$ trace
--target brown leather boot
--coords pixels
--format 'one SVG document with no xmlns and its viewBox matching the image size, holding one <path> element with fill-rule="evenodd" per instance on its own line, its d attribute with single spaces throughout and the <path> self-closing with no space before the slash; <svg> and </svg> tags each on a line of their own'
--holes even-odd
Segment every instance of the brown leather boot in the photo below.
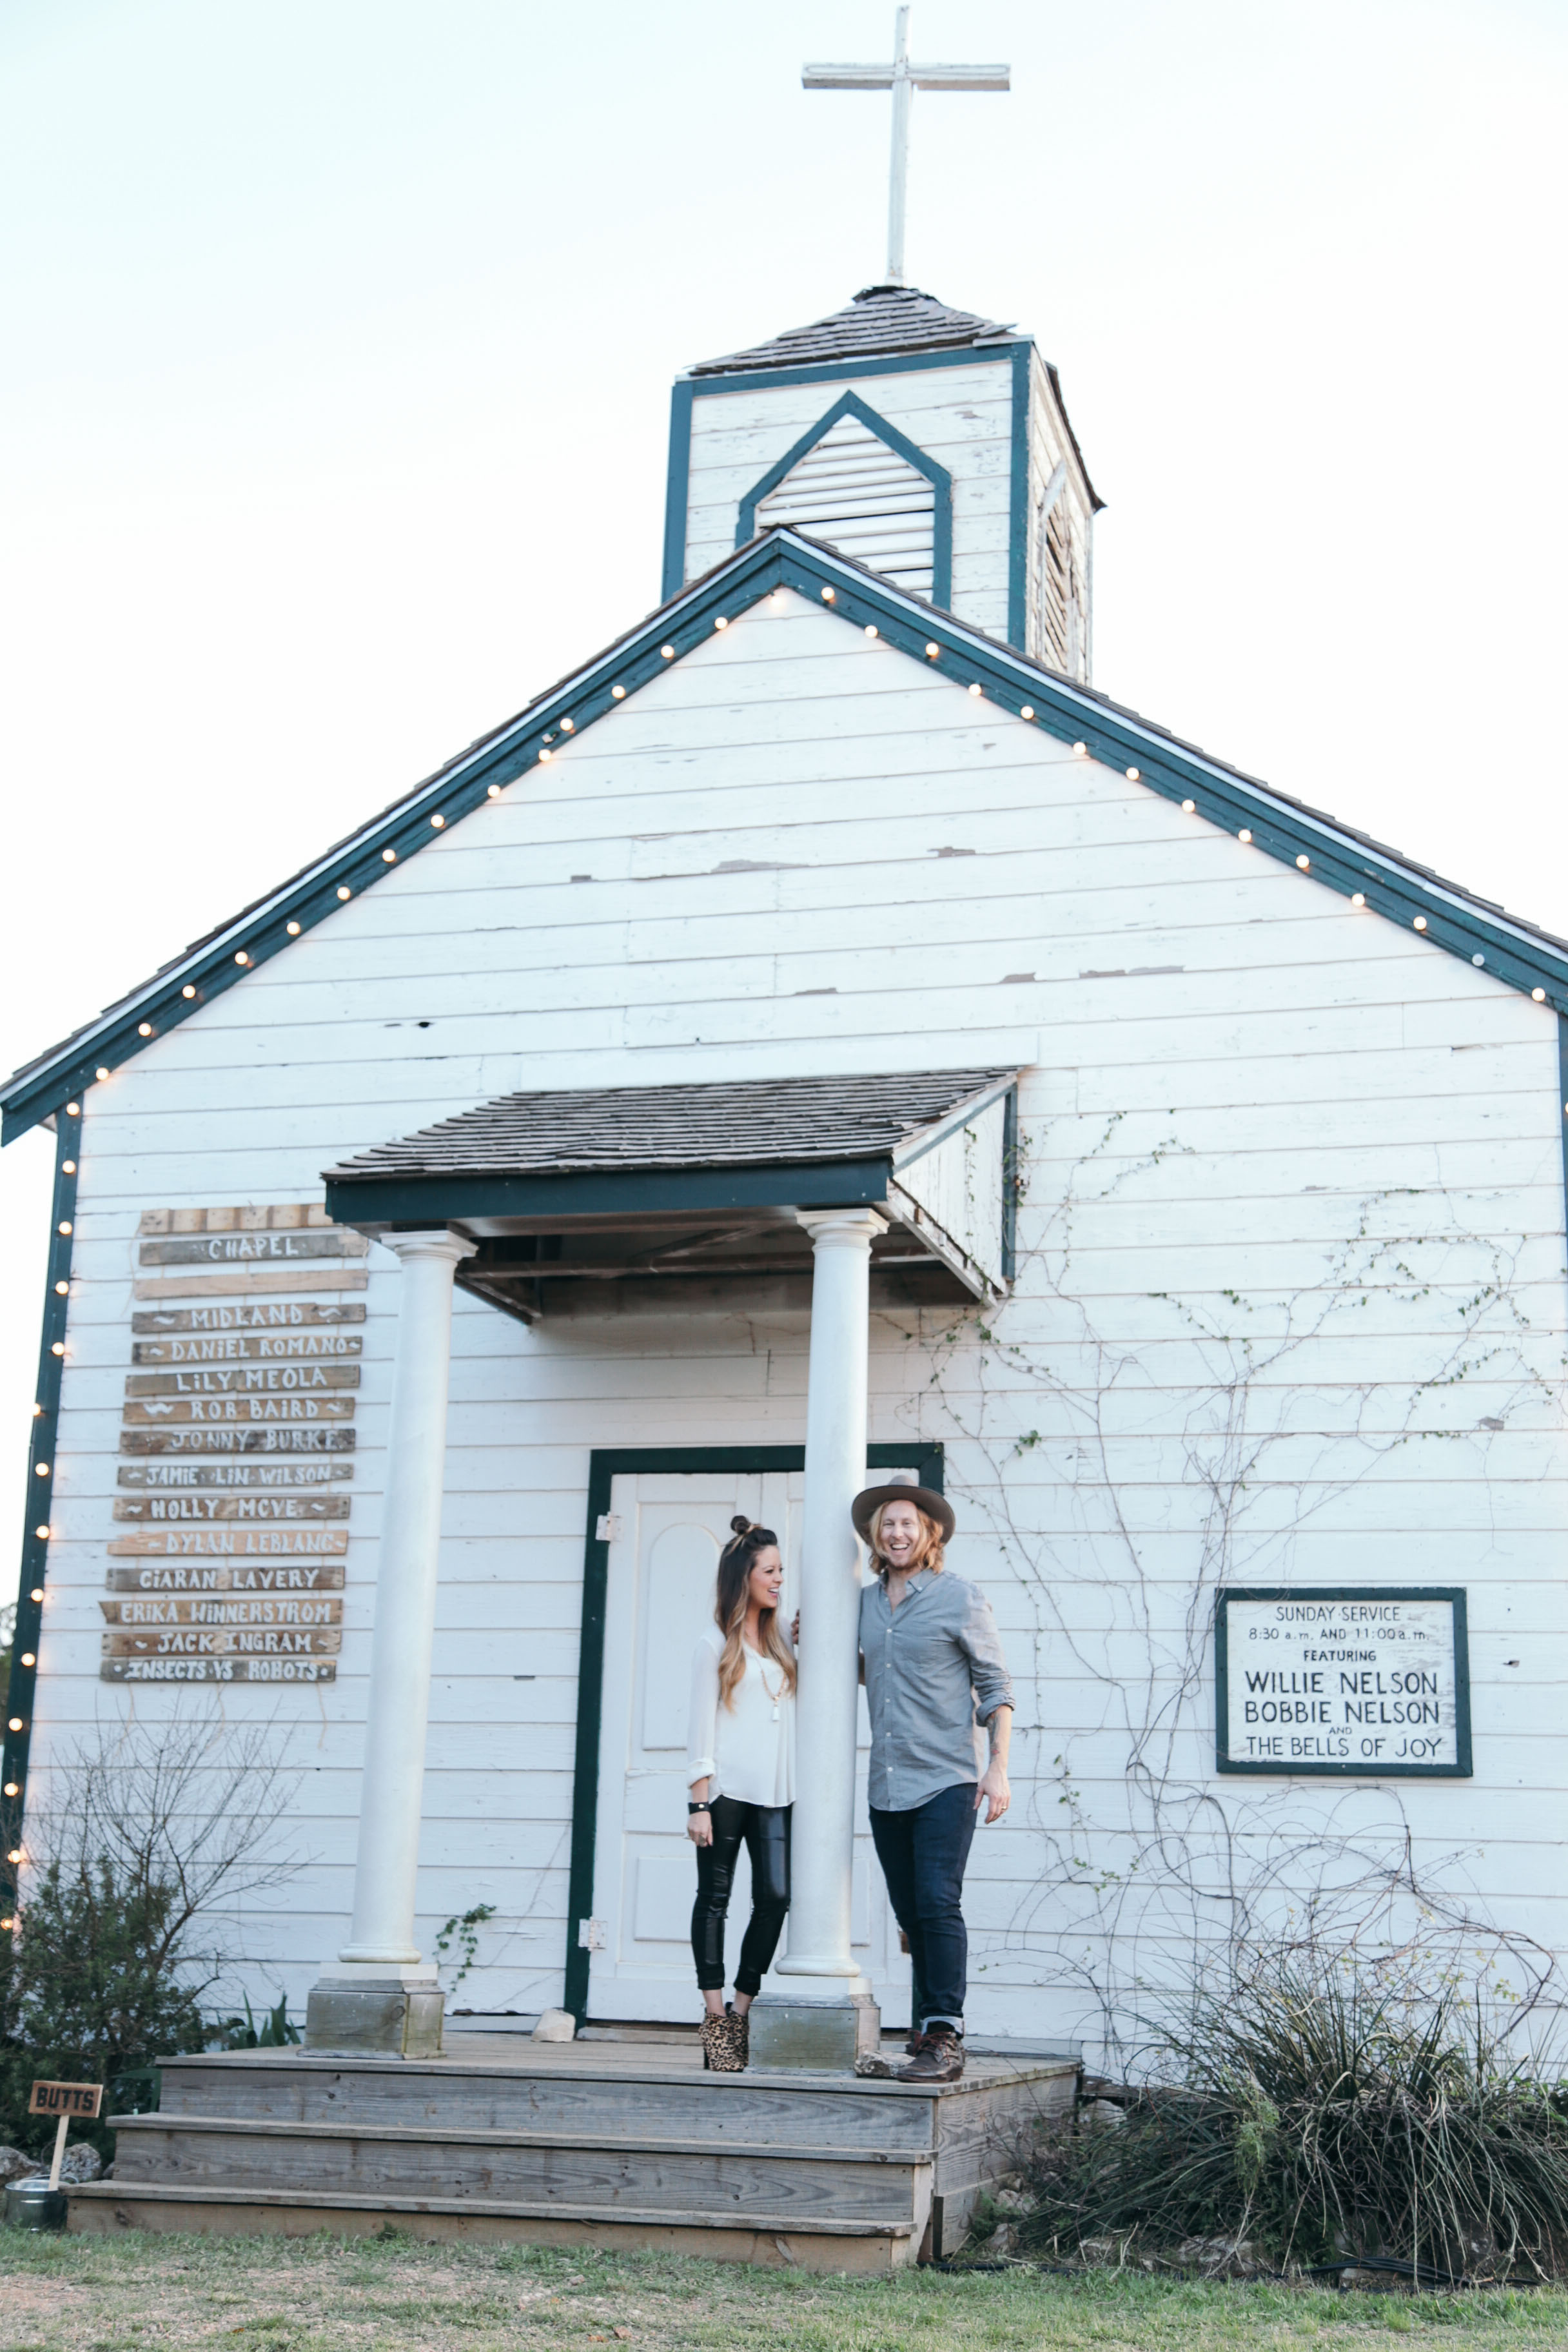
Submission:
<svg viewBox="0 0 1568 2352">
<path fill-rule="evenodd" d="M 746 2032 L 744 2021 L 737 2018 L 731 2007 L 720 2016 L 705 2013 L 700 2029 L 704 2070 L 721 2072 L 743 2071 L 746 2063 L 742 2050 L 742 2037 Z"/>
<path fill-rule="evenodd" d="M 904 2047 L 906 2055 L 912 2057 L 918 2054 L 924 2043 L 925 2036 L 921 2028 L 912 2025 Z"/>
<path fill-rule="evenodd" d="M 964 2053 L 962 2037 L 947 2025 L 939 2023 L 922 2036 L 921 2049 L 909 2064 L 895 2070 L 895 2080 L 916 2083 L 938 2083 L 957 2081 L 962 2077 L 964 2066 Z"/>
</svg>

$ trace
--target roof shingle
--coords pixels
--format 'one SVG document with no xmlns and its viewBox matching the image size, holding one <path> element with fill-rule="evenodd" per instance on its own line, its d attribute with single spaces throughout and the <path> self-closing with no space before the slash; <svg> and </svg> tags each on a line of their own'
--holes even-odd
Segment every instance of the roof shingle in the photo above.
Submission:
<svg viewBox="0 0 1568 2352">
<path fill-rule="evenodd" d="M 995 344 L 1017 340 L 1016 329 L 954 310 L 916 289 L 879 285 L 859 291 L 847 308 L 811 324 L 782 333 L 755 347 L 694 365 L 686 373 L 695 377 L 880 355 Z"/>
</svg>

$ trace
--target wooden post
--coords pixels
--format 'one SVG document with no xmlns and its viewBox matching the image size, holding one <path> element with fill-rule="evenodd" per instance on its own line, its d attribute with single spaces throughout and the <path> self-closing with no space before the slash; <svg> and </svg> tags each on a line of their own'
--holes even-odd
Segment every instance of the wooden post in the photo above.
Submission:
<svg viewBox="0 0 1568 2352">
<path fill-rule="evenodd" d="M 57 2131 L 47 2186 L 51 2194 L 58 2192 L 69 2121 L 73 2116 L 85 2119 L 95 2119 L 100 2112 L 103 2094 L 102 2085 L 40 2079 L 33 2081 L 28 2113 L 57 2116 Z"/>
</svg>

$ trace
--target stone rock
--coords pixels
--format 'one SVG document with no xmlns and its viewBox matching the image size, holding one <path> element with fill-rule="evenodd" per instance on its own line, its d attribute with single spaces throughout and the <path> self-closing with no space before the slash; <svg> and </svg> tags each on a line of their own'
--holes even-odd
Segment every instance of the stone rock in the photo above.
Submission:
<svg viewBox="0 0 1568 2352">
<path fill-rule="evenodd" d="M 576 2021 L 572 2013 L 561 2009 L 546 2009 L 540 2016 L 532 2032 L 532 2038 L 546 2042 L 570 2042 L 575 2038 Z"/>
<path fill-rule="evenodd" d="M 1091 2130 L 1121 2127 L 1126 2123 L 1125 2110 L 1118 2104 L 1105 2099 L 1096 2099 L 1079 2106 L 1079 2118 L 1081 2127 Z"/>
<path fill-rule="evenodd" d="M 993 2192 L 991 2201 L 995 2208 L 1006 2214 L 1023 2216 L 1034 2213 L 1037 2200 L 1026 2191 L 1014 2188 L 997 2188 Z"/>
<path fill-rule="evenodd" d="M 1211 2238 L 1194 2237 L 1182 2242 L 1175 2251 L 1175 2261 L 1184 2266 L 1198 2269 L 1211 2276 L 1254 2277 L 1268 2267 L 1262 2249 L 1256 2242 L 1221 2236 Z"/>
<path fill-rule="evenodd" d="M 0 2186 L 5 2185 L 33 2172 L 36 2168 L 35 2160 L 11 2146 L 0 2146 Z"/>
<path fill-rule="evenodd" d="M 97 2149 L 89 2144 L 84 2142 L 73 2146 L 68 2145 L 61 2168 L 61 2182 L 79 2185 L 97 2180 L 102 2172 L 102 2160 Z"/>
<path fill-rule="evenodd" d="M 1013 2222 L 1003 2222 L 994 2230 L 985 2243 L 985 2250 L 988 2254 L 1000 2258 L 1009 2258 L 1016 2255 L 1018 2249 L 1017 2231 Z"/>
<path fill-rule="evenodd" d="M 1120 2242 L 1112 2237 L 1097 2237 L 1081 2240 L 1079 2250 L 1081 2258 L 1088 2263 L 1099 2266 L 1119 2263 L 1121 2251 Z"/>
</svg>

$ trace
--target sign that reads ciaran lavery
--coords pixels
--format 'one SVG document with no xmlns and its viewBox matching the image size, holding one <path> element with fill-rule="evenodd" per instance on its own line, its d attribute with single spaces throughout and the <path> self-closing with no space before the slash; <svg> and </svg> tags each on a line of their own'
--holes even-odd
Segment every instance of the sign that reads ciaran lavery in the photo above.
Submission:
<svg viewBox="0 0 1568 2352">
<path fill-rule="evenodd" d="M 1466 1777 L 1472 1772 L 1465 1591 L 1458 1588 L 1232 1589 L 1218 1595 L 1215 1633 L 1217 1769 L 1223 1773 L 1325 1774 L 1346 1778 Z"/>
</svg>

